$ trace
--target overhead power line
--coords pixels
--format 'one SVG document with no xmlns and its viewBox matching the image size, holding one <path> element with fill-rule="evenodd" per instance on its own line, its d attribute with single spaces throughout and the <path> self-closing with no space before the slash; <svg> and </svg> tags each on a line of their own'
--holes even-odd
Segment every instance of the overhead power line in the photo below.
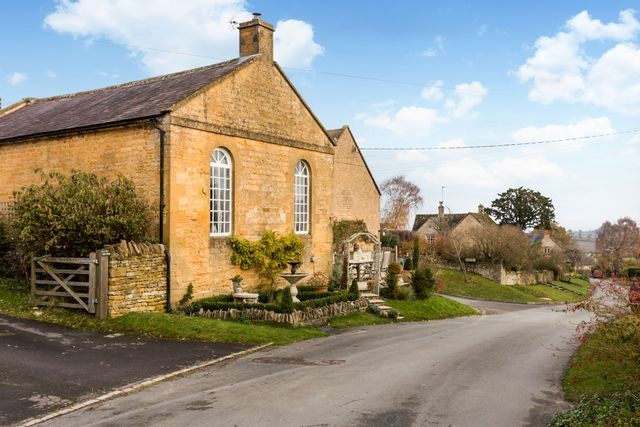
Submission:
<svg viewBox="0 0 640 427">
<path fill-rule="evenodd" d="M 360 147 L 360 150 L 377 151 L 404 151 L 417 150 L 421 151 L 434 150 L 461 150 L 489 148 L 515 147 L 520 146 L 535 145 L 555 143 L 566 142 L 571 142 L 592 139 L 630 134 L 640 133 L 640 129 L 632 129 L 623 131 L 602 134 L 581 136 L 577 137 L 555 139 L 534 141 L 496 144 L 470 145 L 447 146 L 439 147 Z"/>
</svg>

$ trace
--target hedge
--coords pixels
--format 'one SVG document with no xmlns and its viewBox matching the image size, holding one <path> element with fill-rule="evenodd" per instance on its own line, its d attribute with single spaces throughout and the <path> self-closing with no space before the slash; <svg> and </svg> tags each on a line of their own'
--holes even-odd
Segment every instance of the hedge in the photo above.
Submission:
<svg viewBox="0 0 640 427">
<path fill-rule="evenodd" d="M 255 304 L 228 302 L 228 295 L 211 297 L 196 301 L 192 303 L 184 309 L 185 313 L 192 314 L 199 312 L 201 309 L 205 311 L 223 310 L 238 309 L 236 310 L 251 309 L 260 309 L 268 311 L 272 311 L 278 313 L 288 313 L 287 308 L 277 303 Z M 302 301 L 294 304 L 294 309 L 300 311 L 309 308 L 318 308 L 337 303 L 356 300 L 345 292 L 333 294 L 329 296 Z"/>
</svg>

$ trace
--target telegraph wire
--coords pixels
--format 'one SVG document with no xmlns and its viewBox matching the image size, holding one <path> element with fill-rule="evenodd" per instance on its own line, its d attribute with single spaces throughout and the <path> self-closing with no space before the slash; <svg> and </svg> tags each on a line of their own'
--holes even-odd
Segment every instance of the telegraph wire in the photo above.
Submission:
<svg viewBox="0 0 640 427">
<path fill-rule="evenodd" d="M 496 148 L 513 147 L 545 144 L 565 142 L 572 142 L 598 138 L 640 133 L 640 129 L 632 129 L 623 131 L 609 133 L 566 138 L 533 141 L 496 144 L 469 145 L 465 145 L 438 147 L 360 147 L 360 150 L 375 151 L 412 151 L 410 150 L 423 151 L 450 150 L 466 150 L 473 149 Z"/>
</svg>

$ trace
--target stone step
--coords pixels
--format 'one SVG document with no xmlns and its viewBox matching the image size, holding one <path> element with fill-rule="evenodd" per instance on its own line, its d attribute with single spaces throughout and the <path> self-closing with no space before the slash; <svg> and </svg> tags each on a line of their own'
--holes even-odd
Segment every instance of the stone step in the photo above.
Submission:
<svg viewBox="0 0 640 427">
<path fill-rule="evenodd" d="M 378 298 L 380 297 L 376 294 L 368 292 L 362 292 L 361 291 L 360 296 L 368 299 L 374 298 Z"/>
<path fill-rule="evenodd" d="M 391 307 L 384 305 L 378 305 L 378 308 L 382 310 L 392 310 L 392 307 Z"/>
<path fill-rule="evenodd" d="M 381 304 L 385 304 L 385 301 L 380 299 L 369 299 L 369 303 L 371 304 L 375 304 L 377 305 Z"/>
</svg>

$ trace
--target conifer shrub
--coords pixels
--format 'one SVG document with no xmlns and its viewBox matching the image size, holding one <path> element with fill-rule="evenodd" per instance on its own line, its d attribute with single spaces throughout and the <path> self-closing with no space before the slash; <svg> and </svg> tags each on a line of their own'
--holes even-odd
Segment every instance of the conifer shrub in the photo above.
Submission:
<svg viewBox="0 0 640 427">
<path fill-rule="evenodd" d="M 420 300 L 425 299 L 429 297 L 433 289 L 435 282 L 432 273 L 429 268 L 424 267 L 416 270 L 412 272 L 411 279 L 411 285 L 414 292 L 415 298 Z"/>
</svg>

